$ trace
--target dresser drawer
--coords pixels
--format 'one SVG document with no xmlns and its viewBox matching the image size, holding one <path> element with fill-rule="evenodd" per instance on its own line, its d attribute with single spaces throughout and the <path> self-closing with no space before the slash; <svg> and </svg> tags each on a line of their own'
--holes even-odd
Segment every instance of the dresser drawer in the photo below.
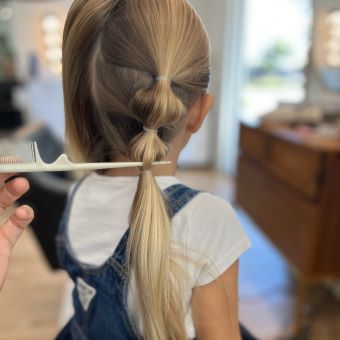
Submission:
<svg viewBox="0 0 340 340">
<path fill-rule="evenodd" d="M 250 157 L 260 161 L 264 161 L 266 157 L 267 145 L 268 145 L 267 140 L 268 136 L 256 129 L 254 129 L 244 125 L 241 125 L 240 140 L 240 145 L 242 152 L 246 153 Z"/>
<path fill-rule="evenodd" d="M 323 165 L 323 161 L 322 152 L 281 140 L 271 136 L 268 141 L 268 152 L 266 156 L 266 166 L 270 171 L 274 175 L 309 198 L 313 200 L 317 199 L 320 191 L 320 179 L 322 175 Z"/>
<path fill-rule="evenodd" d="M 258 163 L 243 155 L 239 161 L 237 181 L 237 202 L 250 216 L 269 238 L 291 262 L 300 270 L 305 273 L 312 270 L 310 258 L 314 239 L 317 231 L 317 224 L 319 213 L 317 205 L 302 199 L 297 196 L 282 183 L 277 181 L 265 171 L 263 167 L 258 165 Z"/>
</svg>

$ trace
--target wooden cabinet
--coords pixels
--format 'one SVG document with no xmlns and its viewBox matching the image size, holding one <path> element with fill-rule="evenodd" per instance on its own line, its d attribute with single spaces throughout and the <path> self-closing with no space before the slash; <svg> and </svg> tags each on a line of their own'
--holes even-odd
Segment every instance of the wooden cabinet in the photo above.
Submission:
<svg viewBox="0 0 340 340">
<path fill-rule="evenodd" d="M 238 167 L 237 186 L 237 202 L 253 219 L 288 260 L 306 277 L 331 277 L 340 275 L 340 253 L 338 249 L 340 242 L 340 140 L 321 139 L 311 135 L 302 134 L 287 127 L 277 126 L 266 126 L 258 127 L 242 124 L 241 129 L 240 146 L 241 150 Z"/>
</svg>

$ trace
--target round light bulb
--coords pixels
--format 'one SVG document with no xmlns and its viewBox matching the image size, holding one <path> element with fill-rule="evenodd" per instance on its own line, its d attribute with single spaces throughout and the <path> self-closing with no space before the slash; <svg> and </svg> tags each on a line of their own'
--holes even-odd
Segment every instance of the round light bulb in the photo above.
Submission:
<svg viewBox="0 0 340 340">
<path fill-rule="evenodd" d="M 55 32 L 60 30 L 61 28 L 61 22 L 59 18 L 55 15 L 51 15 L 53 14 L 45 16 L 42 20 L 42 26 L 44 31 L 49 32 Z"/>
</svg>

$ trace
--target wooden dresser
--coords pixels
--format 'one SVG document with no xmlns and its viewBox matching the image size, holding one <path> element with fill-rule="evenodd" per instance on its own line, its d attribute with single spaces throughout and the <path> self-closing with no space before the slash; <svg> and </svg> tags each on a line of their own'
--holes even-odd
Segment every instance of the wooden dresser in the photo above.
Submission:
<svg viewBox="0 0 340 340">
<path fill-rule="evenodd" d="M 285 257 L 298 271 L 305 278 L 312 279 L 333 277 L 340 276 L 340 139 L 328 139 L 317 137 L 311 134 L 298 132 L 288 127 L 280 126 L 253 126 L 242 123 L 240 142 L 241 152 L 238 165 L 237 188 L 237 201 L 277 247 Z"/>
</svg>

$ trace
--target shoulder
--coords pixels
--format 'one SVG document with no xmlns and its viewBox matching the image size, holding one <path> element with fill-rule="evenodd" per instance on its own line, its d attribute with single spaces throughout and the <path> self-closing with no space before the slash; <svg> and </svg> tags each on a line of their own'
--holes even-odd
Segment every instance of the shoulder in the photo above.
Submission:
<svg viewBox="0 0 340 340">
<path fill-rule="evenodd" d="M 203 217 L 206 214 L 208 218 L 224 218 L 235 214 L 234 210 L 230 203 L 223 199 L 210 193 L 205 192 L 201 192 L 196 198 L 193 202 L 193 207 L 198 210 L 197 213 L 202 214 Z"/>
<path fill-rule="evenodd" d="M 220 244 L 224 242 L 231 246 L 231 242 L 236 242 L 247 237 L 238 219 L 236 212 L 230 203 L 221 198 L 208 193 L 200 193 L 192 202 L 190 216 L 191 223 L 190 232 L 194 239 L 201 238 Z"/>
<path fill-rule="evenodd" d="M 197 272 L 197 285 L 205 285 L 225 272 L 244 252 L 250 248 L 251 243 L 238 219 L 237 215 L 231 204 L 223 199 L 208 193 L 200 193 L 183 209 L 182 216 L 182 222 L 187 224 L 187 229 L 186 240 L 187 244 L 198 256 L 202 265 L 199 275 Z"/>
<path fill-rule="evenodd" d="M 169 187 L 165 191 L 165 192 L 169 199 L 169 203 L 181 208 L 175 218 L 178 216 L 184 216 L 190 220 L 199 221 L 199 225 L 203 225 L 212 222 L 219 222 L 223 224 L 226 220 L 236 220 L 235 212 L 230 203 L 219 197 L 207 192 L 200 191 L 181 183 L 177 183 Z"/>
<path fill-rule="evenodd" d="M 186 214 L 194 223 L 196 228 L 204 228 L 209 227 L 209 229 L 214 229 L 216 232 L 216 229 L 232 228 L 236 227 L 237 228 L 241 227 L 238 221 L 236 213 L 234 209 L 230 203 L 223 199 L 212 194 L 205 192 L 201 192 L 195 196 L 186 208 Z"/>
</svg>

